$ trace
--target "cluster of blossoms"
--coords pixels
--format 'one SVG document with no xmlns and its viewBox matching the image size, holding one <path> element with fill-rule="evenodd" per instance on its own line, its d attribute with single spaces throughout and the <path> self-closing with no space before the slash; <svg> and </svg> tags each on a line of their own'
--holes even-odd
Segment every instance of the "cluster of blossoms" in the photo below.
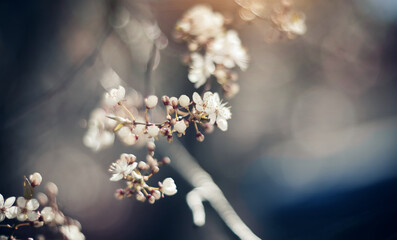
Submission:
<svg viewBox="0 0 397 240">
<path fill-rule="evenodd" d="M 157 96 L 151 95 L 142 101 L 135 91 L 126 100 L 126 92 L 124 87 L 120 86 L 105 93 L 102 103 L 102 107 L 94 110 L 89 121 L 88 130 L 84 140 L 85 144 L 95 150 L 113 143 L 116 134 L 126 145 L 133 145 L 143 138 L 148 150 L 146 161 L 137 162 L 135 156 L 131 154 L 122 154 L 118 160 L 110 166 L 109 170 L 112 174 L 110 181 L 126 180 L 126 187 L 116 191 L 116 197 L 120 199 L 134 196 L 141 201 L 148 200 L 151 204 L 165 195 L 172 195 L 176 193 L 176 187 L 172 178 L 167 178 L 156 187 L 149 186 L 147 182 L 151 176 L 159 171 L 159 166 L 170 163 L 170 159 L 166 157 L 159 161 L 154 158 L 155 142 L 162 135 L 171 143 L 175 135 L 181 137 L 186 131 L 189 126 L 194 125 L 196 132 L 196 139 L 201 142 L 205 139 L 199 129 L 199 125 L 207 132 L 213 131 L 215 125 L 223 131 L 227 131 L 228 125 L 227 120 L 231 118 L 230 108 L 220 100 L 218 93 L 207 92 L 201 97 L 196 91 L 192 97 L 192 101 L 187 95 L 182 95 L 178 98 L 165 96 L 160 99 L 165 108 L 165 120 L 159 123 L 155 123 L 149 120 L 150 113 L 158 104 L 159 100 Z M 139 111 L 139 105 L 144 101 L 144 110 Z M 133 100 L 139 101 L 134 104 Z"/>
<path fill-rule="evenodd" d="M 170 163 L 170 159 L 166 156 L 160 161 L 154 158 L 155 145 L 153 141 L 149 141 L 147 144 L 148 153 L 146 157 L 146 161 L 136 161 L 136 155 L 123 153 L 117 161 L 111 164 L 109 171 L 113 174 L 109 181 L 115 181 L 126 180 L 126 188 L 116 190 L 115 195 L 117 199 L 122 199 L 135 196 L 136 200 L 144 202 L 147 199 L 150 204 L 154 204 L 156 200 L 158 200 L 165 195 L 171 196 L 177 193 L 176 186 L 172 178 L 166 178 L 163 182 L 159 182 L 157 187 L 148 186 L 147 182 L 151 177 L 159 171 L 159 166 Z"/>
<path fill-rule="evenodd" d="M 0 239 L 16 239 L 14 235 L 15 230 L 25 226 L 39 227 L 46 226 L 52 229 L 52 232 L 60 234 L 64 239 L 73 240 L 84 240 L 85 236 L 81 232 L 81 226 L 78 221 L 64 215 L 62 211 L 59 210 L 56 199 L 58 192 L 58 187 L 53 183 L 49 181 L 46 185 L 46 193 L 39 192 L 35 198 L 33 198 L 34 191 L 37 186 L 41 185 L 42 177 L 40 173 L 35 173 L 29 176 L 29 179 L 25 178 L 24 187 L 24 196 L 17 197 L 10 197 L 5 200 L 0 193 L 0 223 L 6 219 L 15 219 L 21 223 L 19 223 L 0 225 L 0 227 L 5 227 L 13 230 L 10 236 L 0 236 Z M 40 239 L 45 239 L 44 235 L 40 235 Z"/>
<path fill-rule="evenodd" d="M 237 74 L 232 69 L 238 67 L 242 70 L 246 70 L 248 66 L 249 57 L 245 48 L 241 45 L 241 41 L 236 31 L 232 30 L 226 30 L 225 25 L 226 21 L 222 14 L 213 11 L 209 6 L 203 5 L 197 5 L 186 12 L 183 16 L 177 23 L 175 29 L 175 39 L 187 42 L 188 48 L 190 52 L 186 59 L 189 69 L 188 79 L 198 88 L 204 85 L 212 75 L 222 87 L 225 97 L 233 97 L 239 90 L 239 86 L 236 82 L 237 78 Z"/>
<path fill-rule="evenodd" d="M 272 25 L 279 33 L 283 33 L 286 36 L 291 39 L 295 38 L 298 35 L 302 35 L 306 33 L 307 28 L 305 22 L 305 14 L 301 12 L 296 11 L 291 8 L 292 2 L 289 0 L 272 1 L 252 0 L 235 0 L 235 2 L 241 6 L 240 13 L 241 18 L 246 21 L 251 21 L 257 18 L 262 19 L 269 19 Z"/>
<path fill-rule="evenodd" d="M 103 95 L 100 107 L 93 110 L 88 123 L 88 128 L 83 140 L 85 145 L 95 151 L 101 150 L 110 146 L 114 143 L 115 137 L 115 133 L 113 130 L 116 126 L 116 122 L 110 118 L 118 116 L 121 120 L 129 117 L 129 112 L 134 115 L 137 120 L 144 120 L 138 109 L 143 106 L 143 99 L 141 95 L 135 91 L 130 91 L 126 94 L 124 87 L 120 86 L 116 89 L 112 89 Z M 137 126 L 133 131 L 127 127 L 123 127 L 117 131 L 120 141 L 127 145 L 133 145 L 137 143 L 144 145 L 145 143 L 144 139 L 140 142 L 136 137 L 141 131 L 143 126 Z M 122 105 L 117 103 L 122 101 Z M 128 111 L 124 110 L 128 108 Z"/>
<path fill-rule="evenodd" d="M 138 110 L 141 98 L 136 97 L 137 103 L 133 103 L 133 99 L 130 94 L 126 99 L 124 87 L 120 86 L 105 93 L 103 101 L 102 108 L 98 108 L 93 111 L 90 118 L 87 132 L 84 138 L 84 142 L 87 147 L 97 150 L 113 144 L 116 133 L 124 144 L 129 145 L 135 145 L 142 137 L 144 143 L 153 138 L 157 139 L 159 135 L 166 137 L 169 142 L 172 142 L 175 133 L 179 137 L 185 134 L 186 129 L 192 124 L 195 126 L 197 140 L 204 141 L 204 136 L 199 130 L 198 125 L 202 126 L 206 132 L 211 132 L 214 125 L 218 126 L 221 130 L 226 131 L 228 127 L 227 120 L 231 118 L 230 108 L 220 100 L 219 93 L 205 92 L 203 98 L 196 92 L 192 95 L 193 101 L 186 95 L 182 95 L 178 98 L 174 97 L 163 96 L 161 100 L 166 109 L 166 120 L 159 123 L 154 123 L 149 120 L 149 111 L 156 107 L 159 101 L 157 96 L 151 95 L 145 99 L 145 109 L 143 113 Z"/>
</svg>

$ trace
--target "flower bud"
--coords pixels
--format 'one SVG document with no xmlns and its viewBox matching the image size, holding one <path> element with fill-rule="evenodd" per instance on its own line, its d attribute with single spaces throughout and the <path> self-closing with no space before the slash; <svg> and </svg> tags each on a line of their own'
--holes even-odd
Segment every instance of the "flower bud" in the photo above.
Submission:
<svg viewBox="0 0 397 240">
<path fill-rule="evenodd" d="M 163 163 L 166 164 L 170 164 L 171 160 L 169 157 L 164 157 L 162 160 Z"/>
<path fill-rule="evenodd" d="M 29 176 L 29 180 L 30 180 L 32 188 L 33 187 L 35 187 L 40 185 L 42 181 L 42 177 L 40 173 L 37 172 L 33 173 L 33 174 Z"/>
<path fill-rule="evenodd" d="M 155 150 L 156 146 L 154 142 L 150 141 L 147 143 L 147 147 L 148 151 L 152 151 L 151 152 Z"/>
<path fill-rule="evenodd" d="M 142 170 L 145 170 L 149 168 L 149 165 L 142 161 L 141 160 L 138 164 L 138 168 Z"/>
<path fill-rule="evenodd" d="M 154 196 L 150 195 L 148 195 L 148 201 L 150 204 L 154 204 L 156 199 L 155 198 Z"/>
<path fill-rule="evenodd" d="M 174 109 L 177 108 L 177 107 L 179 103 L 177 98 L 176 97 L 172 97 L 171 96 L 170 101 L 171 104 Z"/>
<path fill-rule="evenodd" d="M 204 141 L 205 137 L 201 132 L 198 132 L 196 135 L 196 137 L 197 141 L 202 142 Z"/>
<path fill-rule="evenodd" d="M 157 190 L 154 190 L 151 192 L 153 197 L 157 200 L 159 200 L 161 197 L 161 192 Z"/>
<path fill-rule="evenodd" d="M 150 126 L 149 126 L 147 130 L 148 134 L 152 137 L 156 137 L 158 134 L 160 130 L 159 127 L 155 126 L 156 125 L 152 125 Z"/>
<path fill-rule="evenodd" d="M 164 95 L 161 99 L 164 105 L 167 106 L 170 104 L 170 98 L 168 96 Z"/>
<path fill-rule="evenodd" d="M 146 199 L 144 194 L 141 192 L 137 192 L 136 194 L 136 198 L 138 201 L 145 202 Z"/>
<path fill-rule="evenodd" d="M 120 200 L 124 198 L 125 193 L 124 189 L 119 188 L 121 189 L 117 189 L 115 193 L 115 197 Z"/>
<path fill-rule="evenodd" d="M 157 105 L 158 101 L 158 97 L 154 95 L 152 95 L 150 96 L 145 99 L 146 107 L 150 109 L 154 108 Z"/>
<path fill-rule="evenodd" d="M 179 133 L 184 133 L 186 129 L 187 128 L 185 123 L 184 120 L 179 120 L 181 121 L 176 122 L 174 126 L 174 129 Z"/>
<path fill-rule="evenodd" d="M 56 196 L 58 193 L 58 188 L 56 184 L 52 182 L 48 182 L 46 185 L 46 189 L 49 194 L 54 195 Z"/>
<path fill-rule="evenodd" d="M 185 95 L 181 95 L 179 98 L 179 102 L 180 106 L 184 107 L 188 107 L 190 103 L 190 99 L 189 97 Z"/>
<path fill-rule="evenodd" d="M 153 166 L 152 168 L 152 172 L 155 173 L 159 172 L 159 170 L 160 170 L 158 166 Z"/>
</svg>

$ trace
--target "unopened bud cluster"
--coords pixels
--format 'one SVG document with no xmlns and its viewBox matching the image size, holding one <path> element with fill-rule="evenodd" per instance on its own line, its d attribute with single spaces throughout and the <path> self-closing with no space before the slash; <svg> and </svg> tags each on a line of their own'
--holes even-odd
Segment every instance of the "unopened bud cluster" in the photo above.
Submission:
<svg viewBox="0 0 397 240">
<path fill-rule="evenodd" d="M 226 30 L 225 26 L 227 21 L 222 14 L 215 12 L 207 5 L 197 5 L 187 11 L 177 23 L 175 29 L 175 39 L 184 41 L 188 44 L 189 54 L 186 61 L 190 68 L 188 78 L 198 88 L 205 84 L 211 76 L 215 77 L 217 81 L 222 87 L 224 91 L 224 96 L 229 98 L 234 96 L 239 90 L 239 86 L 236 82 L 237 78 L 237 74 L 232 69 L 238 67 L 244 71 L 248 68 L 249 57 L 245 48 L 241 46 L 241 41 L 236 31 L 232 30 Z"/>
<path fill-rule="evenodd" d="M 165 195 L 171 196 L 177 193 L 176 186 L 172 178 L 166 178 L 163 182 L 159 182 L 157 187 L 150 186 L 147 181 L 155 174 L 159 172 L 159 168 L 161 165 L 170 163 L 170 159 L 166 157 L 159 161 L 154 157 L 154 152 L 156 147 L 153 141 L 148 141 L 147 146 L 148 153 L 146 156 L 146 161 L 137 161 L 136 155 L 123 153 L 117 161 L 111 164 L 109 170 L 112 174 L 110 181 L 118 181 L 122 180 L 126 182 L 126 187 L 121 189 L 116 190 L 115 195 L 117 199 L 123 199 L 127 197 L 134 197 L 139 201 L 144 202 L 147 200 L 150 204 L 154 204 L 156 200 L 158 200 Z"/>
<path fill-rule="evenodd" d="M 78 221 L 64 215 L 62 211 L 59 210 L 56 199 L 58 192 L 57 186 L 51 182 L 47 183 L 45 187 L 46 193 L 39 192 L 34 199 L 34 194 L 36 187 L 40 186 L 42 182 L 42 178 L 41 174 L 36 172 L 30 175 L 29 178 L 25 178 L 24 187 L 24 196 L 17 197 L 9 197 L 5 201 L 2 194 L 0 194 L 0 222 L 6 219 L 16 219 L 21 223 L 17 224 L 12 227 L 9 225 L 1 225 L 1 227 L 14 228 L 16 230 L 21 227 L 26 226 L 37 227 L 41 227 L 45 225 L 54 229 L 54 233 L 60 234 L 64 239 L 75 240 L 84 240 L 85 236 L 81 232 L 81 226 Z M 7 237 L 7 239 L 15 239 L 12 232 L 12 235 Z M 42 235 L 40 239 L 46 239 Z M 73 227 L 73 231 L 68 231 Z"/>
</svg>

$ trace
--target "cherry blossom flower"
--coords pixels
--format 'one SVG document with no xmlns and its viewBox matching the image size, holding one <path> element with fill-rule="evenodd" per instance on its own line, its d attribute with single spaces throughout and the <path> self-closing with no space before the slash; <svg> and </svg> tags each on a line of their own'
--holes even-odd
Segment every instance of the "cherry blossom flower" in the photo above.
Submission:
<svg viewBox="0 0 397 240">
<path fill-rule="evenodd" d="M 117 104 L 118 104 L 118 102 L 124 99 L 125 95 L 125 88 L 121 86 L 120 85 L 117 89 L 115 88 L 111 89 L 109 92 L 105 93 L 104 98 L 104 105 L 108 107 L 111 107 Z"/>
<path fill-rule="evenodd" d="M 127 158 L 121 157 L 122 158 L 118 160 L 110 166 L 109 171 L 114 174 L 112 176 L 110 179 L 110 181 L 118 181 L 122 179 L 124 177 L 130 174 L 137 166 L 137 162 L 134 162 L 132 163 L 127 160 Z"/>
<path fill-rule="evenodd" d="M 85 237 L 83 233 L 81 233 L 80 229 L 78 226 L 74 225 L 65 225 L 60 227 L 60 231 L 64 236 L 66 239 L 71 240 L 85 240 Z"/>
<path fill-rule="evenodd" d="M 294 34 L 298 35 L 302 35 L 306 33 L 307 29 L 305 22 L 305 14 L 301 12 L 291 11 L 286 14 L 280 16 L 274 20 L 277 24 L 278 23 L 283 31 Z"/>
<path fill-rule="evenodd" d="M 197 38 L 195 40 L 200 44 L 207 42 L 211 38 L 213 38 L 220 34 L 223 30 L 224 20 L 223 16 L 219 13 L 211 11 L 213 10 L 209 6 L 203 5 L 197 5 L 192 8 L 186 12 L 182 18 L 176 25 L 177 34 L 176 38 L 182 38 L 186 35 Z"/>
<path fill-rule="evenodd" d="M 44 219 L 42 220 L 46 223 L 52 222 L 55 218 L 55 213 L 53 209 L 51 208 L 53 207 L 46 207 L 42 209 L 40 213 L 42 218 Z"/>
<path fill-rule="evenodd" d="M 91 114 L 90 119 L 88 123 L 88 129 L 83 139 L 84 145 L 90 148 L 94 151 L 97 151 L 104 148 L 108 147 L 114 143 L 115 135 L 111 130 L 115 124 L 114 120 L 107 118 L 107 114 L 102 108 L 96 108 Z"/>
<path fill-rule="evenodd" d="M 166 195 L 171 196 L 177 193 L 177 188 L 175 183 L 173 179 L 171 178 L 167 178 L 161 183 L 161 187 L 160 189 L 162 193 Z"/>
<path fill-rule="evenodd" d="M 221 64 L 230 69 L 235 67 L 237 64 L 242 70 L 246 70 L 248 66 L 249 58 L 245 48 L 242 47 L 240 39 L 237 32 L 233 30 L 227 30 L 226 34 L 217 36 L 214 41 L 209 44 L 207 51 L 213 55 L 213 61 L 218 64 Z"/>
<path fill-rule="evenodd" d="M 37 211 L 36 211 L 39 207 L 39 203 L 36 199 L 32 199 L 28 200 L 23 197 L 18 197 L 17 200 L 18 209 L 17 214 L 17 219 L 22 222 L 27 220 L 32 221 L 34 221 L 38 219 L 39 217 L 39 215 Z"/>
<path fill-rule="evenodd" d="M 230 108 L 226 106 L 226 103 L 222 103 L 219 97 L 218 93 L 206 92 L 202 99 L 199 94 L 195 92 L 193 95 L 193 101 L 195 102 L 197 110 L 208 114 L 208 118 L 210 119 L 210 124 L 216 123 L 219 128 L 223 131 L 227 131 L 228 125 L 227 120 L 231 118 Z"/>
<path fill-rule="evenodd" d="M 211 55 L 206 54 L 204 56 L 198 53 L 195 52 L 190 55 L 191 61 L 188 77 L 190 81 L 191 82 L 195 84 L 195 88 L 198 88 L 205 84 L 207 80 L 215 70 L 215 65 L 212 59 Z"/>
<path fill-rule="evenodd" d="M 4 199 L 2 195 L 0 193 L 0 222 L 1 222 L 7 217 L 8 219 L 12 219 L 16 217 L 17 213 L 17 207 L 13 206 L 11 205 L 13 205 L 15 201 L 15 197 L 11 197 L 7 198 L 4 202 Z"/>
</svg>

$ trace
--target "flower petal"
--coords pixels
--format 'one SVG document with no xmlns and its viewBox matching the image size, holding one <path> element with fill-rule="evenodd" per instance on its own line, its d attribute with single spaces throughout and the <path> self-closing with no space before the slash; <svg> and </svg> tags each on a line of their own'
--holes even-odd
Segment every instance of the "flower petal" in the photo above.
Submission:
<svg viewBox="0 0 397 240">
<path fill-rule="evenodd" d="M 27 214 L 29 221 L 34 221 L 38 219 L 39 218 L 39 214 L 37 212 L 33 211 L 29 211 Z"/>
<path fill-rule="evenodd" d="M 203 102 L 200 96 L 197 92 L 194 92 L 192 97 L 194 102 L 197 104 L 202 104 Z"/>
<path fill-rule="evenodd" d="M 16 217 L 20 212 L 20 208 L 19 208 L 15 206 L 12 207 L 9 208 L 9 210 L 8 208 L 5 214 L 8 219 L 12 219 Z"/>
<path fill-rule="evenodd" d="M 1 193 L 0 196 L 0 208 L 2 208 L 4 204 L 4 199 Z"/>
<path fill-rule="evenodd" d="M 26 205 L 26 207 L 27 209 L 32 211 L 38 209 L 40 204 L 39 204 L 38 200 L 34 199 L 32 199 L 28 201 Z"/>
<path fill-rule="evenodd" d="M 7 198 L 7 199 L 4 204 L 5 209 L 6 208 L 10 208 L 14 203 L 16 199 L 15 197 L 11 197 Z"/>
<path fill-rule="evenodd" d="M 0 222 L 2 222 L 5 218 L 5 214 L 4 213 L 0 213 Z"/>
<path fill-rule="evenodd" d="M 114 173 L 110 179 L 110 181 L 118 181 L 122 179 L 123 178 L 123 174 L 119 173 L 116 173 L 115 175 Z"/>
<path fill-rule="evenodd" d="M 24 208 L 26 205 L 26 199 L 23 197 L 18 197 L 17 200 L 17 205 L 22 208 Z"/>
<path fill-rule="evenodd" d="M 228 127 L 228 124 L 226 120 L 222 118 L 218 118 L 217 121 L 217 125 L 222 131 L 226 131 Z"/>
</svg>

